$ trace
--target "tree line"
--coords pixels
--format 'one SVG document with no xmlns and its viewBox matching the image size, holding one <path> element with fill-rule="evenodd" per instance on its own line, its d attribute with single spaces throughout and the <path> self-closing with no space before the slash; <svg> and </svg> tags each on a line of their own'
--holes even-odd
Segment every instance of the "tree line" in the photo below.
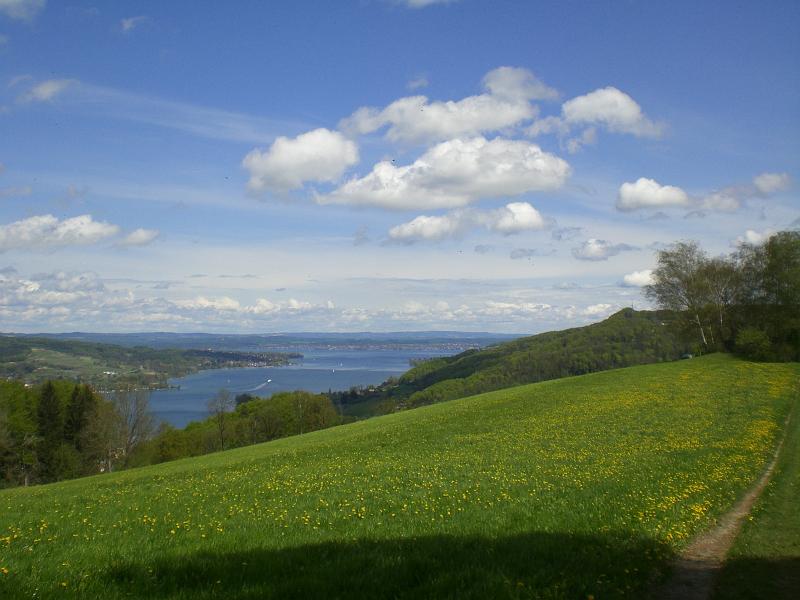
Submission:
<svg viewBox="0 0 800 600">
<path fill-rule="evenodd" d="M 762 244 L 742 244 L 731 254 L 711 257 L 695 242 L 679 242 L 657 253 L 657 266 L 653 272 L 653 282 L 645 288 L 645 294 L 662 308 L 674 311 L 678 317 L 675 321 L 679 334 L 693 345 L 695 352 L 730 351 L 754 360 L 800 361 L 800 231 L 783 231 L 773 235 Z"/>
<path fill-rule="evenodd" d="M 27 386 L 19 381 L 0 381 L 0 487 L 46 483 L 162 462 L 261 442 L 329 427 L 340 422 L 340 416 L 330 399 L 323 395 L 299 391 L 276 394 L 268 400 L 245 395 L 236 404 L 228 392 L 221 390 L 209 403 L 209 418 L 178 429 L 163 423 L 157 426 L 149 408 L 149 390 L 123 389 L 102 396 L 88 385 L 63 380 L 49 381 L 37 386 Z"/>
<path fill-rule="evenodd" d="M 62 380 L 46 382 L 38 386 L 27 386 L 17 381 L 0 381 L 0 486 L 27 485 L 34 483 L 44 483 L 110 471 L 129 466 L 131 459 L 139 449 L 152 435 L 154 421 L 147 408 L 148 392 L 139 390 L 126 390 L 115 392 L 106 399 L 88 385 Z"/>
</svg>

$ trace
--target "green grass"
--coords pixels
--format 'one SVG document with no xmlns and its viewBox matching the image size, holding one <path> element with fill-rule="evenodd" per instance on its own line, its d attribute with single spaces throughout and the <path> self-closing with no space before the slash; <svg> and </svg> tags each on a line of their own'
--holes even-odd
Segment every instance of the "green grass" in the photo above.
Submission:
<svg viewBox="0 0 800 600">
<path fill-rule="evenodd" d="M 795 599 L 800 591 L 800 412 L 796 409 L 793 415 L 785 444 L 775 472 L 737 538 L 723 570 L 718 579 L 714 597 L 718 600 L 752 600 L 767 598 L 774 600 Z"/>
<path fill-rule="evenodd" d="M 588 598 L 642 597 L 691 535 L 711 525 L 758 476 L 773 449 L 784 418 L 796 398 L 800 364 L 748 364 L 722 355 L 700 359 L 625 369 L 513 388 L 246 448 L 141 469 L 34 488 L 0 491 L 0 570 L 0 597 L 163 598 L 298 598 L 317 597 Z"/>
</svg>

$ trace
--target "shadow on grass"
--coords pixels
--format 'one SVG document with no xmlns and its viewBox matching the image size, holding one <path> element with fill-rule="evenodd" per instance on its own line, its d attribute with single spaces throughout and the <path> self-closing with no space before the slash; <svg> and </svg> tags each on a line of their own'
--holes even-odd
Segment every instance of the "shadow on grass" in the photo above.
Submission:
<svg viewBox="0 0 800 600">
<path fill-rule="evenodd" d="M 713 596 L 714 600 L 759 600 L 767 598 L 771 600 L 794 600 L 800 596 L 800 556 L 773 559 L 744 557 L 729 559 L 718 576 Z"/>
<path fill-rule="evenodd" d="M 633 539 L 629 536 L 592 536 L 539 533 L 496 539 L 473 537 L 433 536 L 417 538 L 324 543 L 281 549 L 260 548 L 226 552 L 203 552 L 195 554 L 164 557 L 152 563 L 140 562 L 118 566 L 107 573 L 106 583 L 121 595 L 152 598 L 190 598 L 219 597 L 239 599 L 282 598 L 547 598 L 638 598 L 646 595 L 653 567 L 662 567 L 671 557 L 668 548 L 648 539 Z"/>
</svg>

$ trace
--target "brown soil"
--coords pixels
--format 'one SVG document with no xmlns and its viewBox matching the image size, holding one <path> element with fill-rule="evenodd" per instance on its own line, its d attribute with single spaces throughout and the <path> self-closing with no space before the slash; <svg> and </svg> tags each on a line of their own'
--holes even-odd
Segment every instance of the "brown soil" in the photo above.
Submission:
<svg viewBox="0 0 800 600">
<path fill-rule="evenodd" d="M 774 470 L 788 430 L 789 419 L 787 416 L 783 437 L 776 448 L 774 456 L 757 482 L 729 512 L 722 516 L 715 527 L 696 538 L 678 557 L 673 564 L 670 578 L 655 592 L 654 598 L 666 600 L 707 600 L 711 595 L 715 578 L 721 567 L 740 529 L 745 518 L 767 484 Z"/>
</svg>

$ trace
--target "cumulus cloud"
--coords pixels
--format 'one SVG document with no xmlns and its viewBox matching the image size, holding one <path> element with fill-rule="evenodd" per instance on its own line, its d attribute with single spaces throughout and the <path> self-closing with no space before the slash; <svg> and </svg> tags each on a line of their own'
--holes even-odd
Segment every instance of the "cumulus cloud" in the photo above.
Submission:
<svg viewBox="0 0 800 600">
<path fill-rule="evenodd" d="M 18 101 L 23 103 L 46 102 L 53 100 L 71 86 L 78 82 L 73 79 L 51 79 L 40 82 L 32 87 L 18 98 Z"/>
<path fill-rule="evenodd" d="M 25 21 L 32 21 L 45 6 L 46 0 L 0 0 L 0 12 L 10 18 Z"/>
<path fill-rule="evenodd" d="M 193 299 L 176 301 L 176 305 L 183 308 L 204 310 L 227 311 L 239 311 L 241 307 L 240 303 L 236 300 L 226 296 L 215 298 L 208 298 L 204 296 L 199 296 Z"/>
<path fill-rule="evenodd" d="M 409 222 L 398 225 L 390 229 L 389 236 L 391 240 L 409 243 L 416 241 L 435 241 L 459 235 L 470 226 L 470 220 L 463 213 L 455 212 L 441 216 L 431 216 L 421 215 Z"/>
<path fill-rule="evenodd" d="M 647 269 L 645 270 L 637 271 L 624 275 L 623 280 L 623 285 L 627 287 L 642 287 L 653 283 L 653 269 Z"/>
<path fill-rule="evenodd" d="M 624 251 L 629 251 L 637 249 L 627 244 L 613 244 L 605 240 L 591 238 L 579 246 L 572 249 L 572 254 L 577 260 L 594 261 L 605 261 L 610 257 L 615 256 Z"/>
<path fill-rule="evenodd" d="M 357 163 L 359 158 L 357 145 L 337 131 L 320 128 L 300 135 L 294 138 L 278 137 L 267 151 L 255 149 L 245 156 L 242 165 L 250 172 L 249 189 L 254 192 L 269 191 L 285 191 L 300 188 L 307 182 L 332 182 L 338 179 L 347 168 Z"/>
<path fill-rule="evenodd" d="M 759 245 L 765 242 L 777 232 L 769 228 L 761 231 L 757 231 L 752 229 L 747 229 L 742 236 L 738 236 L 733 245 L 741 245 L 745 244 L 752 245 Z"/>
<path fill-rule="evenodd" d="M 458 137 L 473 136 L 510 127 L 535 117 L 538 111 L 530 100 L 557 98 L 557 92 L 540 81 L 527 69 L 512 67 L 500 67 L 489 72 L 484 78 L 483 83 L 486 93 L 467 97 L 457 101 L 431 101 L 423 95 L 400 98 L 382 109 L 362 107 L 340 123 L 339 128 L 353 135 L 370 133 L 388 126 L 386 135 L 389 140 L 407 142 L 433 142 Z"/>
<path fill-rule="evenodd" d="M 627 212 L 645 208 L 657 208 L 679 206 L 688 206 L 690 202 L 689 197 L 685 191 L 675 186 L 663 185 L 652 179 L 642 177 L 632 183 L 627 182 L 622 184 L 619 190 L 616 206 L 618 210 Z"/>
<path fill-rule="evenodd" d="M 120 246 L 144 246 L 155 240 L 160 234 L 158 230 L 139 228 L 126 235 L 119 243 Z"/>
<path fill-rule="evenodd" d="M 474 246 L 474 252 L 481 255 L 484 255 L 489 253 L 492 252 L 493 248 L 494 247 L 490 245 L 481 244 Z"/>
<path fill-rule="evenodd" d="M 433 216 L 421 215 L 409 222 L 393 227 L 389 232 L 389 238 L 394 241 L 409 243 L 420 241 L 436 241 L 447 238 L 457 237 L 471 229 L 479 227 L 505 235 L 511 235 L 525 231 L 537 230 L 545 228 L 545 222 L 540 213 L 533 206 L 526 202 L 514 202 L 497 209 L 484 211 L 474 210 L 456 210 L 441 216 Z"/>
<path fill-rule="evenodd" d="M 491 140 L 479 137 L 470 139 L 456 139 L 443 142 L 431 148 L 410 165 L 396 166 L 386 160 L 375 165 L 371 173 L 361 178 L 353 178 L 328 195 L 316 196 L 319 203 L 367 205 L 399 210 L 449 208 L 462 207 L 480 199 L 519 195 L 527 192 L 556 190 L 563 185 L 570 173 L 570 167 L 563 159 L 543 151 L 537 146 L 528 142 L 498 138 Z"/>
<path fill-rule="evenodd" d="M 38 249 L 74 245 L 87 245 L 92 244 L 115 235 L 119 232 L 119 226 L 103 222 L 94 221 L 91 215 L 83 215 L 63 220 L 58 219 L 51 214 L 32 217 L 0 226 L 0 252 L 18 249 Z"/>
<path fill-rule="evenodd" d="M 787 173 L 762 173 L 755 177 L 750 184 L 731 185 L 715 191 L 697 200 L 698 210 L 703 211 L 728 212 L 734 212 L 749 200 L 757 198 L 763 199 L 790 188 L 791 180 Z"/>
<path fill-rule="evenodd" d="M 545 228 L 545 223 L 540 213 L 530 204 L 526 202 L 513 202 L 486 215 L 486 226 L 491 230 L 508 235 L 524 231 L 539 230 Z"/>
<path fill-rule="evenodd" d="M 616 88 L 608 86 L 569 100 L 563 103 L 560 116 L 552 115 L 536 120 L 526 129 L 526 133 L 533 137 L 544 134 L 556 133 L 563 139 L 576 129 L 580 130 L 579 134 L 567 139 L 565 145 L 568 152 L 576 154 L 583 146 L 596 144 L 598 128 L 614 133 L 630 134 L 639 137 L 660 137 L 664 128 L 662 124 L 657 123 L 646 117 L 640 105 L 627 94 Z"/>
<path fill-rule="evenodd" d="M 574 98 L 564 103 L 562 107 L 562 117 L 566 123 L 580 125 L 597 125 L 602 126 L 611 132 L 631 134 L 637 136 L 657 137 L 662 133 L 663 127 L 647 118 L 638 104 L 628 95 L 614 87 L 607 87 L 593 91 L 588 94 Z"/>
<path fill-rule="evenodd" d="M 753 183 L 757 191 L 763 195 L 770 195 L 788 189 L 790 185 L 790 178 L 788 174 L 784 173 L 763 173 L 754 178 Z"/>
<path fill-rule="evenodd" d="M 120 27 L 123 33 L 127 33 L 144 24 L 150 19 L 144 15 L 134 16 L 135 17 L 123 18 L 120 22 Z"/>
<path fill-rule="evenodd" d="M 598 303 L 587 307 L 581 311 L 582 315 L 591 317 L 606 316 L 610 315 L 614 310 L 614 306 L 610 304 L 606 303 Z"/>
<path fill-rule="evenodd" d="M 545 84 L 527 69 L 515 67 L 501 66 L 487 73 L 483 80 L 484 86 L 491 94 L 500 98 L 506 98 L 512 100 L 558 100 L 559 92 Z"/>
</svg>

